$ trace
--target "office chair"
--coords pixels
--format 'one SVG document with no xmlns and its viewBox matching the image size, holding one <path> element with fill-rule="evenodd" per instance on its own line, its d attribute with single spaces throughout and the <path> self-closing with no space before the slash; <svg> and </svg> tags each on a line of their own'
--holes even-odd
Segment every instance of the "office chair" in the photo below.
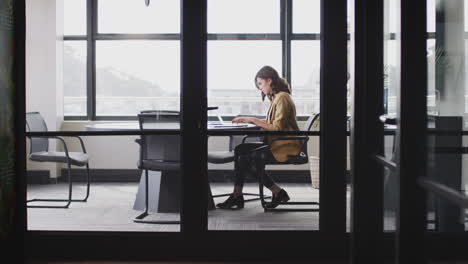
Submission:
<svg viewBox="0 0 468 264">
<path fill-rule="evenodd" d="M 227 163 L 234 162 L 235 159 L 234 148 L 241 143 L 250 142 L 257 142 L 261 141 L 261 137 L 248 137 L 241 135 L 233 135 L 229 137 L 229 146 L 227 151 L 212 151 L 208 153 L 207 158 L 208 162 L 214 164 L 223 164 Z M 252 193 L 247 193 L 243 192 L 243 196 L 253 196 L 257 198 L 245 199 L 245 202 L 260 200 L 260 194 Z M 228 196 L 232 193 L 225 193 L 221 194 L 213 195 L 213 198 Z M 271 196 L 266 196 L 263 198 L 271 198 Z"/>
<path fill-rule="evenodd" d="M 139 112 L 141 113 L 139 114 L 152 114 L 153 116 L 151 121 L 154 122 L 180 122 L 180 113 L 179 111 L 169 110 L 143 110 Z"/>
<path fill-rule="evenodd" d="M 305 164 L 309 162 L 307 147 L 307 143 L 310 137 L 306 136 L 288 136 L 286 137 L 277 137 L 272 141 L 291 140 L 298 140 L 302 141 L 302 146 L 301 150 L 299 154 L 294 156 L 289 156 L 289 159 L 285 162 L 266 162 L 264 156 L 264 151 L 268 150 L 269 145 L 262 146 L 254 150 L 253 152 L 256 153 L 257 168 L 259 168 L 259 189 L 261 204 L 265 212 L 270 211 L 279 211 L 302 212 L 319 212 L 319 207 L 318 209 L 319 203 L 317 202 L 287 202 L 279 203 L 279 206 L 284 205 L 313 205 L 317 208 L 268 208 L 267 205 L 271 200 L 267 201 L 263 196 L 264 184 L 264 176 L 269 174 L 265 170 L 265 165 L 278 165 L 295 164 L 293 165 Z M 303 128 L 304 131 L 309 131 L 315 126 L 315 122 L 319 121 L 319 114 L 316 114 L 309 117 L 305 124 Z"/>
<path fill-rule="evenodd" d="M 35 208 L 68 208 L 71 202 L 86 202 L 89 196 L 90 190 L 89 156 L 86 151 L 83 141 L 79 136 L 66 136 L 76 138 L 80 141 L 82 152 L 69 152 L 67 146 L 63 137 L 53 136 L 28 136 L 30 143 L 30 150 L 28 158 L 32 161 L 39 162 L 45 162 L 66 163 L 68 168 L 68 199 L 33 199 L 27 200 L 27 203 L 34 202 L 66 202 L 66 204 L 58 206 L 35 205 L 29 205 L 26 207 Z M 86 166 L 87 180 L 87 189 L 85 198 L 81 199 L 72 199 L 72 184 L 71 165 L 80 166 L 78 167 Z M 30 112 L 26 114 L 26 126 L 29 132 L 47 132 L 47 125 L 39 112 Z M 49 138 L 55 139 L 61 142 L 64 148 L 64 152 L 49 151 Z"/>
<path fill-rule="evenodd" d="M 139 144 L 140 150 L 138 165 L 138 168 L 145 171 L 144 179 L 145 183 L 145 208 L 144 212 L 134 217 L 133 221 L 138 223 L 161 224 L 179 224 L 181 220 L 144 220 L 145 217 L 149 215 L 149 204 L 148 171 L 161 171 L 161 180 L 162 182 L 164 177 L 175 177 L 174 173 L 180 172 L 180 139 L 178 135 L 143 135 L 135 142 Z M 142 112 L 138 116 L 140 130 L 151 129 L 151 124 L 153 124 L 161 121 L 159 113 L 152 112 Z M 175 199 L 174 203 L 179 203 L 179 201 Z"/>
</svg>

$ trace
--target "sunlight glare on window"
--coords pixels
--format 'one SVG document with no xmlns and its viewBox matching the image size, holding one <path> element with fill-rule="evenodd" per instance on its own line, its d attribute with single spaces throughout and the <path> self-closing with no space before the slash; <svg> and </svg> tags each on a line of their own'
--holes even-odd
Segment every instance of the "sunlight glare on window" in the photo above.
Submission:
<svg viewBox="0 0 468 264">
<path fill-rule="evenodd" d="M 260 115 L 266 112 L 268 105 L 261 102 L 260 92 L 256 88 L 254 82 L 255 75 L 260 68 L 265 65 L 269 65 L 273 67 L 281 74 L 282 70 L 281 61 L 281 41 L 210 41 L 208 44 L 208 97 L 209 105 L 218 106 L 220 114 L 225 115 L 248 114 Z"/>
<path fill-rule="evenodd" d="M 293 0 L 293 33 L 320 33 L 320 0 Z"/>
<path fill-rule="evenodd" d="M 134 115 L 140 110 L 151 109 L 179 110 L 180 94 L 180 46 L 179 41 L 124 40 L 118 41 L 97 41 L 97 59 L 96 57 L 97 115 L 115 115 L 119 116 Z"/>
<path fill-rule="evenodd" d="M 280 0 L 208 0 L 208 33 L 280 33 Z"/>
<path fill-rule="evenodd" d="M 164 0 L 152 1 L 150 5 L 146 6 L 143 1 L 129 0 L 99 0 L 98 13 L 98 29 L 99 33 L 123 33 L 134 34 L 157 33 L 180 33 L 180 1 L 172 0 Z"/>
<path fill-rule="evenodd" d="M 86 0 L 67 0 L 63 2 L 64 14 L 64 35 L 86 35 Z"/>
</svg>

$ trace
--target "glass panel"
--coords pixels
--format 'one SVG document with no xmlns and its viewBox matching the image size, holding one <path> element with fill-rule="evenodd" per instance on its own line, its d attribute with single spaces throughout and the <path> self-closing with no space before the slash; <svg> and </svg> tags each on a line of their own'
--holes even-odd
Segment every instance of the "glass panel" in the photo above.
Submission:
<svg viewBox="0 0 468 264">
<path fill-rule="evenodd" d="M 318 113 L 320 110 L 320 41 L 316 40 L 312 41 L 291 41 L 291 82 L 294 101 L 295 99 L 297 115 L 303 116 L 307 116 L 311 113 Z"/>
<path fill-rule="evenodd" d="M 140 148 L 136 140 L 144 141 L 141 136 L 90 136 L 81 138 L 90 157 L 89 161 L 91 181 L 88 192 L 85 166 L 72 166 L 73 174 L 72 197 L 76 200 L 81 200 L 87 198 L 86 202 L 71 202 L 67 209 L 57 208 L 35 208 L 31 206 L 67 206 L 69 195 L 68 171 L 66 166 L 52 162 L 38 162 L 33 158 L 29 158 L 27 164 L 27 199 L 64 199 L 64 201 L 34 201 L 28 203 L 28 230 L 87 231 L 110 231 L 117 232 L 122 231 L 145 232 L 180 232 L 180 224 L 166 224 L 150 225 L 143 223 L 134 222 L 135 217 L 145 211 L 145 171 L 138 168 Z M 180 171 L 172 169 L 160 171 L 149 170 L 149 215 L 142 220 L 158 220 L 179 221 L 180 184 Z M 180 160 L 177 145 L 180 141 L 178 135 L 159 135 L 157 136 L 146 136 L 148 143 L 143 143 L 145 153 L 157 150 L 153 155 L 160 154 L 169 155 L 172 165 Z M 59 129 L 63 131 L 92 130 L 115 132 L 121 130 L 139 129 L 138 120 L 124 123 L 120 122 L 93 123 L 79 122 L 65 122 Z M 69 151 L 77 153 L 83 151 L 77 139 L 66 138 L 65 141 Z M 180 124 L 176 121 L 172 123 L 154 123 L 149 125 L 151 129 L 178 128 Z M 49 151 L 63 151 L 61 144 L 50 139 L 49 144 Z M 53 120 L 47 114 L 43 114 L 48 126 L 53 129 Z M 47 155 L 43 153 L 42 159 L 48 159 Z M 158 118 L 153 118 L 154 122 L 158 122 Z"/>
<path fill-rule="evenodd" d="M 124 136 L 82 136 L 87 155 L 81 154 L 82 148 L 79 140 L 68 136 L 64 139 L 72 160 L 72 178 L 69 174 L 62 142 L 51 138 L 47 146 L 40 142 L 27 140 L 27 152 L 26 176 L 28 200 L 39 199 L 52 199 L 56 201 L 35 200 L 27 203 L 27 230 L 93 231 L 180 232 L 180 225 L 173 222 L 179 219 L 180 188 L 179 153 L 180 135 L 170 133 L 174 135 Z M 56 43 L 55 34 L 44 34 L 44 32 L 56 32 L 55 16 L 56 10 L 45 5 L 43 1 L 29 1 L 27 12 L 28 36 L 43 36 L 32 39 L 26 47 L 27 59 L 27 89 L 26 108 L 28 112 L 39 112 L 44 121 L 26 116 L 30 131 L 41 131 L 44 122 L 49 132 L 96 131 L 114 133 L 118 131 L 137 133 L 141 127 L 136 116 L 143 110 L 150 110 L 149 118 L 143 127 L 163 131 L 180 129 L 180 114 L 176 112 L 164 112 L 159 110 L 179 111 L 180 91 L 180 41 L 96 41 L 96 53 L 97 115 L 123 115 L 133 120 L 121 121 L 63 121 L 62 113 L 69 115 L 84 115 L 86 111 L 86 62 L 87 48 L 86 41 L 67 41 Z M 139 223 L 135 217 L 145 211 L 145 185 L 149 187 L 149 216 L 142 220 L 171 221 L 153 225 Z M 91 182 L 88 190 L 86 162 L 89 161 Z M 149 184 L 145 184 L 144 169 L 149 169 Z M 40 208 L 32 206 L 64 207 L 68 209 Z M 41 155 L 30 155 L 30 150 Z M 69 185 L 69 179 L 73 179 L 73 184 Z M 63 63 L 63 69 L 56 68 Z M 5 50 L 11 50 L 7 44 Z M 87 201 L 69 201 L 70 199 Z M 162 1 L 151 1 L 155 4 Z M 63 89 L 61 81 L 63 76 Z M 144 6 L 144 1 L 139 3 Z"/>
<path fill-rule="evenodd" d="M 348 43 L 348 66 L 347 64 L 348 70 L 347 95 L 347 116 L 349 117 L 347 125 L 347 130 L 350 131 L 350 119 L 352 114 L 351 111 L 351 107 L 353 103 L 352 92 L 352 88 L 354 83 L 355 69 L 354 67 L 355 63 L 355 22 L 355 12 L 354 8 L 355 2 L 354 0 L 347 0 L 347 21 L 348 25 L 347 29 L 349 38 Z M 346 211 L 347 219 L 346 224 L 347 228 L 347 232 L 350 232 L 351 220 L 351 186 L 348 184 L 346 196 L 347 198 Z M 350 181 L 351 176 L 351 154 L 350 136 L 347 136 L 347 163 L 348 179 L 347 183 L 351 182 Z"/>
<path fill-rule="evenodd" d="M 254 78 L 257 71 L 264 65 L 269 65 L 278 70 L 280 74 L 282 70 L 281 63 L 281 41 L 208 41 L 208 106 L 219 106 L 217 114 L 231 116 L 239 114 L 250 115 L 264 115 L 268 108 L 269 103 L 259 100 L 259 92 L 256 88 L 254 82 Z"/>
<path fill-rule="evenodd" d="M 293 33 L 320 33 L 320 0 L 293 0 Z"/>
<path fill-rule="evenodd" d="M 280 0 L 208 0 L 208 33 L 280 33 Z"/>
<path fill-rule="evenodd" d="M 63 60 L 63 74 L 64 116 L 85 116 L 87 112 L 87 67 L 87 50 L 86 41 L 64 41 Z"/>
<path fill-rule="evenodd" d="M 208 170 L 211 192 L 214 196 L 213 203 L 218 209 L 208 211 L 208 230 L 319 230 L 319 212 L 289 212 L 286 217 L 282 213 L 268 213 L 271 197 L 265 197 L 264 208 L 259 200 L 259 181 L 261 177 L 264 182 L 263 195 L 270 196 L 274 193 L 283 198 L 282 203 L 290 200 L 296 202 L 319 202 L 319 137 L 311 136 L 306 147 L 298 146 L 302 152 L 298 155 L 291 152 L 289 157 L 283 157 L 282 161 L 286 162 L 295 159 L 296 163 L 287 165 L 279 164 L 276 160 L 281 157 L 280 151 L 270 151 L 269 147 L 263 149 L 260 154 L 259 147 L 266 146 L 262 137 L 254 136 L 235 135 L 231 136 L 209 136 L 208 141 Z M 230 118 L 225 120 L 224 125 L 214 125 L 221 123 L 218 121 L 211 121 L 213 125 L 209 124 L 208 130 L 227 131 L 231 129 L 244 130 L 261 130 L 260 125 L 256 125 L 252 118 L 265 119 L 267 110 L 259 115 L 247 115 L 249 119 L 232 119 L 240 122 L 233 125 Z M 274 209 L 317 209 L 317 204 L 288 205 L 279 205 Z M 273 128 L 267 127 L 266 130 L 286 130 L 292 121 L 288 121 L 288 125 L 281 124 Z M 301 130 L 306 130 L 306 121 L 298 121 L 298 125 Z M 317 120 L 312 126 L 310 130 L 319 130 L 319 124 Z M 292 112 L 284 111 L 285 115 L 292 119 L 297 117 L 289 116 Z M 272 116 L 266 122 L 270 125 L 276 116 Z M 275 104 L 275 99 L 271 102 L 266 98 L 267 104 Z M 261 102 L 261 96 L 257 93 L 256 100 Z M 290 110 L 289 106 L 294 107 L 294 98 L 291 104 L 285 108 Z M 291 149 L 286 150 L 282 147 L 283 151 L 296 151 Z M 242 210 L 222 210 L 233 208 Z M 250 75 L 256 76 L 257 70 Z M 264 160 L 259 156 L 263 154 Z M 310 118 L 316 117 L 310 114 Z"/>
<path fill-rule="evenodd" d="M 98 29 L 99 33 L 123 33 L 134 34 L 138 33 L 142 34 L 147 33 L 180 33 L 180 1 L 166 0 L 151 1 L 151 4 L 147 7 L 143 1 L 127 0 L 98 0 Z"/>
<path fill-rule="evenodd" d="M 86 35 L 86 24 L 87 26 L 86 19 L 86 0 L 65 0 L 64 3 L 64 35 Z"/>
<path fill-rule="evenodd" d="M 430 32 L 435 32 L 436 21 L 435 16 L 435 12 L 436 0 L 428 0 L 427 3 L 427 32 L 432 33 Z"/>
<path fill-rule="evenodd" d="M 384 107 L 385 113 L 396 118 L 397 112 L 398 96 L 400 89 L 400 76 L 401 64 L 399 59 L 401 54 L 400 50 L 401 44 L 400 33 L 400 22 L 401 18 L 399 1 L 384 0 L 384 74 L 383 79 L 384 85 Z M 384 217 L 384 231 L 394 231 L 396 225 L 395 218 L 397 209 L 399 192 L 398 185 L 398 175 L 386 168 L 384 170 L 384 195 L 383 199 Z M 384 136 L 384 155 L 393 161 L 396 159 L 394 151 L 395 136 Z M 394 132 L 396 130 L 394 126 L 385 126 L 385 131 Z"/>
<path fill-rule="evenodd" d="M 96 46 L 96 111 L 98 116 L 133 116 L 140 111 L 148 109 L 173 110 L 179 111 L 180 107 L 180 41 L 137 41 L 129 40 L 127 41 L 97 41 Z"/>
<path fill-rule="evenodd" d="M 15 50 L 19 44 L 17 36 L 19 30 L 16 28 L 15 18 L 17 11 L 13 9 L 15 2 L 11 1 L 3 1 L 0 10 L 0 23 L 1 27 L 0 48 L 0 121 L 0 148 L 1 150 L 0 159 L 0 240 L 2 245 L 13 242 L 12 238 L 17 236 L 16 229 L 17 231 L 18 221 L 22 214 L 18 208 L 22 208 L 23 205 L 19 205 L 18 192 L 19 184 L 23 189 L 24 185 L 23 180 L 17 180 L 24 174 L 16 168 L 19 161 L 17 158 L 17 144 L 23 140 L 17 128 L 17 113 L 22 111 L 23 103 L 18 102 L 24 98 L 18 98 L 20 90 L 24 89 L 18 82 L 17 66 L 16 62 L 22 59 L 18 56 Z M 2 246 L 2 257 L 6 263 L 10 257 L 13 256 L 13 252 L 5 252 L 9 247 Z"/>
<path fill-rule="evenodd" d="M 233 207 L 241 206 L 243 210 L 208 210 L 208 230 L 319 230 L 319 214 L 315 212 L 302 212 L 288 213 L 287 221 L 282 214 L 265 212 L 259 199 L 259 177 L 262 173 L 263 164 L 256 167 L 258 158 L 249 154 L 250 147 L 260 146 L 248 144 L 263 144 L 262 137 L 249 136 L 244 144 L 240 145 L 244 136 L 209 136 L 208 141 L 208 174 L 212 193 L 215 197 L 213 203 L 221 208 L 230 194 L 241 192 L 246 202 L 233 203 Z M 254 78 L 259 70 L 266 65 L 272 66 L 281 78 L 284 73 L 281 41 L 268 41 L 238 40 L 234 41 L 214 40 L 208 42 L 208 106 L 217 106 L 218 110 L 208 113 L 211 124 L 219 124 L 223 122 L 225 126 L 208 125 L 209 129 L 226 130 L 230 129 L 259 130 L 260 126 L 252 124 L 251 120 L 233 119 L 233 116 L 241 115 L 265 120 L 271 103 L 267 97 L 262 103 L 261 94 L 255 85 Z M 265 169 L 275 185 L 268 185 L 268 179 L 262 192 L 268 196 L 277 191 L 276 187 L 285 190 L 292 201 L 299 202 L 319 202 L 319 137 L 311 136 L 303 153 L 307 153 L 300 165 L 269 164 L 273 159 L 268 160 Z M 306 120 L 297 118 L 299 114 L 308 118 L 315 116 L 313 110 L 319 108 L 319 84 L 318 79 L 320 64 L 320 41 L 294 41 L 291 51 L 292 59 L 291 75 L 293 79 L 293 94 L 292 101 L 296 110 L 298 129 L 305 129 Z M 254 33 L 265 32 L 266 29 L 231 27 L 209 21 L 209 31 L 223 33 Z M 278 205 L 279 209 L 295 209 L 300 208 L 317 209 L 317 205 Z M 279 8 L 279 1 L 276 7 L 268 0 L 269 6 L 248 9 L 267 13 L 270 8 Z M 242 156 L 235 160 L 233 153 L 235 147 Z M 232 126 L 231 120 L 242 122 L 240 127 Z M 226 3 L 222 1 L 209 1 L 210 8 L 215 4 Z M 312 126 L 311 130 L 320 130 L 318 121 Z M 224 159 L 222 155 L 229 155 L 230 150 L 233 157 Z M 213 9 L 209 9 L 209 20 L 213 15 Z M 279 27 L 268 32 L 279 33 Z M 272 199 L 268 197 L 264 200 L 268 203 Z M 284 127 L 271 130 L 286 130 Z M 275 155 L 268 152 L 270 147 L 265 155 Z M 279 9 L 278 16 L 277 25 L 279 25 Z M 255 3 L 260 3 L 260 1 L 249 1 Z M 221 8 L 232 9 L 228 7 Z"/>
<path fill-rule="evenodd" d="M 434 37 L 430 36 L 427 42 L 428 58 L 428 95 L 427 99 L 428 117 L 428 129 L 437 133 L 430 133 L 427 140 L 428 148 L 428 179 L 442 184 L 456 191 L 466 195 L 468 179 L 467 173 L 468 163 L 468 157 L 460 149 L 465 148 L 468 144 L 465 134 L 468 127 L 466 117 L 468 106 L 467 95 L 468 91 L 466 78 L 467 74 L 467 57 L 468 47 L 466 39 L 468 6 L 468 1 L 446 1 L 437 1 L 437 5 L 430 9 L 431 15 L 437 22 Z M 453 203 L 436 195 L 428 194 L 428 212 L 427 229 L 443 233 L 463 232 L 467 230 L 467 210 L 462 209 Z M 450 131 L 455 133 L 443 135 L 436 132 Z M 427 5 L 434 5 L 430 0 Z M 447 148 L 447 152 L 442 151 Z"/>
</svg>

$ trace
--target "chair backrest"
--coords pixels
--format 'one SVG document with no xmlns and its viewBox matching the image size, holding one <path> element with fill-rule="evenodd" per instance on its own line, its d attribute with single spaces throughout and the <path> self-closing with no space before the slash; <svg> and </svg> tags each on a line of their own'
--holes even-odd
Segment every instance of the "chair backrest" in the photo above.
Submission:
<svg viewBox="0 0 468 264">
<path fill-rule="evenodd" d="M 288 159 L 287 164 L 304 164 L 309 162 L 308 159 L 307 141 L 305 141 L 302 146 L 301 151 L 299 155 L 293 156 L 289 156 Z M 303 128 L 303 131 L 308 131 L 319 130 L 319 114 L 314 114 L 309 117 L 306 122 Z"/>
<path fill-rule="evenodd" d="M 165 161 L 180 161 L 180 135 L 141 135 L 141 143 L 142 159 L 147 159 Z M 150 129 L 154 129 L 154 126 L 151 126 L 151 124 L 161 122 L 158 115 L 153 113 L 143 113 L 138 115 L 139 124 L 141 130 Z"/>
<path fill-rule="evenodd" d="M 26 125 L 27 131 L 32 132 L 46 132 L 47 130 L 47 126 L 44 120 L 39 112 L 30 112 L 26 113 Z M 47 152 L 49 147 L 49 142 L 47 138 L 34 137 L 30 137 L 30 153 L 40 152 L 45 151 Z"/>
<path fill-rule="evenodd" d="M 167 110 L 144 110 L 139 113 L 144 114 L 152 115 L 152 120 L 150 120 L 154 123 L 159 122 L 180 122 L 180 113 L 179 111 Z"/>
<path fill-rule="evenodd" d="M 319 128 L 319 114 L 314 114 L 310 116 L 309 117 L 304 125 L 303 130 L 304 131 L 311 131 L 318 130 Z M 302 152 L 307 155 L 307 143 L 302 145 Z"/>
<path fill-rule="evenodd" d="M 312 131 L 319 130 L 319 120 L 320 114 L 318 113 L 310 116 L 306 122 L 303 128 L 303 131 Z"/>
</svg>

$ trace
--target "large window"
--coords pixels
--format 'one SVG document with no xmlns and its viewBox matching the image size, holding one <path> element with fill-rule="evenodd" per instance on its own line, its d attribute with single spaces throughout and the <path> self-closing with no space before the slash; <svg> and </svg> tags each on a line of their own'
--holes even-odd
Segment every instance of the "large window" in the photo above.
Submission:
<svg viewBox="0 0 468 264">
<path fill-rule="evenodd" d="M 319 42 L 320 24 L 320 0 L 294 1 L 286 1 L 282 6 L 281 1 L 261 0 L 250 1 L 210 0 L 208 4 L 208 31 L 209 35 L 208 52 L 208 104 L 219 107 L 218 113 L 225 116 L 230 116 L 238 114 L 253 115 L 263 115 L 268 107 L 268 102 L 263 102 L 259 99 L 260 93 L 254 88 L 254 75 L 263 65 L 271 65 L 291 83 L 292 94 L 296 104 L 298 116 L 308 116 L 319 111 L 320 46 Z M 306 14 L 303 10 L 314 10 L 314 15 Z M 292 21 L 292 25 L 286 21 Z"/>
<path fill-rule="evenodd" d="M 138 111 L 150 109 L 178 110 L 180 97 L 180 1 L 166 0 L 153 1 L 148 7 L 138 1 L 128 0 L 67 0 L 65 5 L 64 82 L 64 113 L 67 119 L 126 119 L 134 117 Z M 305 116 L 319 112 L 320 42 L 320 0 L 297 0 L 293 1 L 267 0 L 208 0 L 208 106 L 218 106 L 218 114 L 225 116 L 240 114 L 261 115 L 266 112 L 269 102 L 262 102 L 254 84 L 255 73 L 264 65 L 272 65 L 291 85 L 298 115 Z M 303 10 L 313 10 L 313 15 Z"/>
<path fill-rule="evenodd" d="M 154 1 L 147 7 L 139 1 L 125 0 L 101 0 L 97 1 L 77 0 L 64 1 L 65 36 L 64 41 L 64 113 L 67 119 L 97 119 L 134 118 L 139 111 L 154 109 L 180 110 L 180 2 L 171 0 Z"/>
</svg>

